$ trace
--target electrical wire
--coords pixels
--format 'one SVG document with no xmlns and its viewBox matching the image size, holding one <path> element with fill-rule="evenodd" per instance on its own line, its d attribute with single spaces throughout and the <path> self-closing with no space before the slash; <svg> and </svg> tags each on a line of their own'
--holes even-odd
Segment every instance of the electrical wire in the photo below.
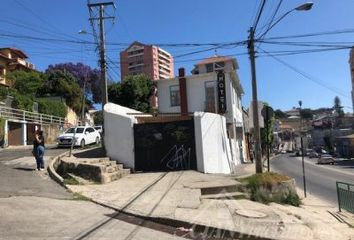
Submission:
<svg viewBox="0 0 354 240">
<path fill-rule="evenodd" d="M 255 32 L 260 19 L 263 12 L 264 7 L 266 2 L 266 0 L 261 0 L 262 2 L 261 1 L 260 6 L 257 12 L 257 13 L 254 24 L 253 25 L 253 29 Z"/>
<path fill-rule="evenodd" d="M 338 30 L 322 32 L 312 33 L 296 35 L 281 36 L 275 37 L 271 37 L 263 40 L 277 40 L 281 39 L 298 38 L 303 38 L 317 36 L 324 36 L 333 35 L 350 33 L 354 33 L 354 29 L 344 29 L 342 30 Z M 256 40 L 258 40 L 257 38 Z"/>
<path fill-rule="evenodd" d="M 289 68 L 293 71 L 299 74 L 305 78 L 321 86 L 346 98 L 350 99 L 350 97 L 349 96 L 344 94 L 341 92 L 342 90 L 332 87 L 328 86 L 327 84 L 323 83 L 323 81 L 316 79 L 312 77 L 308 74 L 302 71 L 286 62 L 275 56 L 260 48 L 257 48 L 274 59 L 285 66 Z"/>
<path fill-rule="evenodd" d="M 262 27 L 260 28 L 259 32 L 263 32 L 263 31 L 266 27 L 268 28 L 264 31 L 265 33 L 269 31 L 273 22 L 274 22 L 275 17 L 277 14 L 283 1 L 284 0 L 279 0 L 279 1 L 273 13 L 271 18 L 270 19 L 267 24 L 266 24 Z M 261 34 L 259 34 L 263 36 L 259 38 L 261 39 L 262 37 L 263 39 L 265 35 Z"/>
</svg>

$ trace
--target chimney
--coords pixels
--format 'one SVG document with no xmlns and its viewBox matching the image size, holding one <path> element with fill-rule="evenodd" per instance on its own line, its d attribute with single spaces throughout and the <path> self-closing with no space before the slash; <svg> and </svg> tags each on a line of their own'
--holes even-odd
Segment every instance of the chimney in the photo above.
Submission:
<svg viewBox="0 0 354 240">
<path fill-rule="evenodd" d="M 188 114 L 188 107 L 187 94 L 187 90 L 185 74 L 185 69 L 183 68 L 179 68 L 179 81 L 180 97 L 180 101 L 181 115 L 183 116 L 187 116 Z"/>
</svg>

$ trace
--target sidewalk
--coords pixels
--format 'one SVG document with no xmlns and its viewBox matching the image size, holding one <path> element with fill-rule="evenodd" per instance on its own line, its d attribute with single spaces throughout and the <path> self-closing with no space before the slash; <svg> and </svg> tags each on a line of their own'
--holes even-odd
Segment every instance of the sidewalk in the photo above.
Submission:
<svg viewBox="0 0 354 240">
<path fill-rule="evenodd" d="M 201 198 L 201 190 L 191 186 L 211 184 L 230 181 L 230 176 L 203 174 L 193 171 L 184 171 L 182 172 L 156 173 L 147 173 L 131 174 L 117 181 L 103 185 L 67 185 L 71 191 L 80 193 L 97 203 L 114 209 L 145 218 L 161 219 L 166 222 L 189 223 L 191 227 L 191 232 L 200 225 L 218 229 L 222 229 L 248 236 L 254 236 L 266 239 L 354 239 L 354 230 L 345 224 L 341 223 L 327 211 L 333 208 L 317 199 L 308 197 L 300 208 L 275 204 L 266 205 L 244 199 L 236 200 L 232 198 L 224 199 L 207 199 Z M 254 172 L 254 164 L 243 165 L 239 173 L 243 175 Z"/>
</svg>

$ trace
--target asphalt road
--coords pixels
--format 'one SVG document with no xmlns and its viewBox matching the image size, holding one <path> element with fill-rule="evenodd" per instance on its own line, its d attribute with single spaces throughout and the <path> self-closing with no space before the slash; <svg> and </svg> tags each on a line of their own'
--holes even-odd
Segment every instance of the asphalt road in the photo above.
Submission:
<svg viewBox="0 0 354 240">
<path fill-rule="evenodd" d="M 354 160 L 349 160 L 339 161 L 334 165 L 320 165 L 316 164 L 317 159 L 310 159 L 305 156 L 305 171 L 307 192 L 335 205 L 337 204 L 336 181 L 340 181 L 354 184 Z M 271 162 L 271 170 L 274 171 L 285 174 L 296 179 L 296 185 L 303 190 L 302 162 L 301 157 L 296 157 L 289 154 L 283 154 L 275 157 Z"/>
<path fill-rule="evenodd" d="M 49 177 L 47 171 L 35 171 L 36 165 L 35 160 L 31 152 L 31 148 L 26 149 L 17 148 L 13 149 L 0 150 L 0 197 L 23 196 L 35 196 L 62 199 L 72 199 L 72 194 L 68 193 L 65 189 L 60 186 Z M 67 151 L 67 149 L 47 149 L 45 152 L 45 164 L 47 167 L 47 162 L 50 157 Z"/>
</svg>

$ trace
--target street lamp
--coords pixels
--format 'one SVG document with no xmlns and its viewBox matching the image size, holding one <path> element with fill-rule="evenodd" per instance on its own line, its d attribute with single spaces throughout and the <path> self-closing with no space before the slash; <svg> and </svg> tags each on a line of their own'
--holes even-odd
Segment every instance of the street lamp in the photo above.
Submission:
<svg viewBox="0 0 354 240">
<path fill-rule="evenodd" d="M 261 10 L 256 17 L 257 21 L 255 25 L 250 28 L 249 32 L 248 49 L 251 66 L 252 82 L 252 97 L 253 119 L 254 135 L 255 149 L 256 173 L 262 173 L 262 164 L 260 131 L 258 115 L 258 104 L 257 89 L 256 72 L 255 57 L 254 42 L 261 38 L 265 36 L 268 31 L 270 30 L 286 16 L 292 12 L 296 10 L 297 11 L 306 11 L 311 9 L 313 5 L 313 2 L 308 2 L 290 10 L 283 15 L 268 28 L 258 39 L 254 39 L 257 25 L 259 19 L 262 12 Z"/>
<path fill-rule="evenodd" d="M 260 38 L 264 37 L 266 34 L 267 33 L 277 24 L 284 18 L 289 14 L 293 12 L 294 11 L 307 11 L 312 9 L 313 4 L 312 2 L 308 2 L 292 9 L 287 12 L 280 17 L 270 26 L 268 28 L 261 36 Z"/>
<path fill-rule="evenodd" d="M 304 194 L 305 199 L 307 197 L 306 190 L 306 180 L 305 173 L 304 156 L 303 140 L 302 131 L 302 119 L 301 112 L 302 102 L 301 100 L 297 103 L 299 103 L 300 123 L 299 130 L 301 145 L 302 164 L 303 178 Z"/>
</svg>

